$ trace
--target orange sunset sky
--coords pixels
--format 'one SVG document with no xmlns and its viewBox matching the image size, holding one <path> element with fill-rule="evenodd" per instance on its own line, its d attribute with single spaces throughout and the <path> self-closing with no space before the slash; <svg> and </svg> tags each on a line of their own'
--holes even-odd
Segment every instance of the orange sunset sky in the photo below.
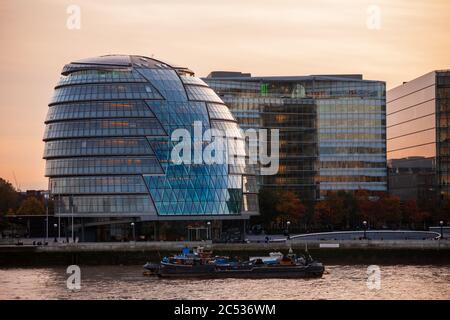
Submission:
<svg viewBox="0 0 450 320">
<path fill-rule="evenodd" d="M 365 78 L 386 81 L 388 89 L 435 69 L 450 69 L 450 0 L 257 0 L 130 0 L 126 1 L 38 0 L 0 0 L 1 44 L 0 75 L 0 176 L 14 183 L 13 172 L 21 189 L 47 189 L 47 180 L 44 176 L 45 163 L 42 159 L 44 144 L 42 140 L 47 105 L 64 63 L 87 57 L 115 53 L 147 55 L 191 68 L 199 76 L 206 76 L 211 70 L 230 70 L 250 72 L 255 75 L 300 75 L 334 73 L 363 73 Z M 68 18 L 67 7 L 72 4 L 81 7 L 81 30 L 70 30 L 65 26 Z M 380 29 L 370 29 L 367 25 L 370 5 L 377 5 L 381 12 Z"/>
</svg>

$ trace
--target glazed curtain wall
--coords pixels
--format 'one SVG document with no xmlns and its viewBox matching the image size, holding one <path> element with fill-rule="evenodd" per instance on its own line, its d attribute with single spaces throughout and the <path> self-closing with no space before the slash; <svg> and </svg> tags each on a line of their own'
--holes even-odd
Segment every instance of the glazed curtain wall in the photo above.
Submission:
<svg viewBox="0 0 450 320">
<path fill-rule="evenodd" d="M 200 79 L 185 75 L 180 76 L 175 70 L 163 64 L 152 62 L 139 57 L 139 63 L 128 64 L 129 59 L 112 59 L 124 65 L 109 66 L 110 57 L 106 64 L 95 64 L 103 59 L 94 59 L 96 63 L 73 63 L 64 68 L 64 75 L 56 86 L 46 119 L 45 142 L 46 176 L 50 177 L 50 189 L 55 200 L 57 214 L 92 217 L 123 216 L 174 215 L 180 216 L 199 215 L 239 215 L 244 212 L 253 213 L 258 211 L 255 176 L 250 175 L 245 163 L 245 149 L 236 121 L 218 96 Z M 208 165 L 176 165 L 171 162 L 170 151 L 173 146 L 169 136 L 175 129 L 184 128 L 193 133 L 193 121 L 202 121 L 204 131 L 210 127 L 234 130 L 230 151 L 239 155 L 244 161 L 233 165 L 224 164 Z"/>
</svg>

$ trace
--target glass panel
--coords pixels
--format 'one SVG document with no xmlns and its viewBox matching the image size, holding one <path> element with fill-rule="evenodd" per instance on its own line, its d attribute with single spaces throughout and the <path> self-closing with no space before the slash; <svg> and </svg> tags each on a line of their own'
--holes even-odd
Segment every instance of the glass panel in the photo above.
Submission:
<svg viewBox="0 0 450 320">
<path fill-rule="evenodd" d="M 425 144 L 434 143 L 436 142 L 436 133 L 435 129 L 430 129 L 428 130 L 400 137 L 389 139 L 387 141 L 387 148 L 388 152 L 391 152 L 397 150 L 408 148 Z"/>
<path fill-rule="evenodd" d="M 61 86 L 75 84 L 92 83 L 127 82 L 146 82 L 146 80 L 136 72 L 125 70 L 84 70 L 80 71 L 74 72 L 67 76 L 63 76 L 59 81 L 57 87 Z"/>
<path fill-rule="evenodd" d="M 392 126 L 387 128 L 387 134 L 390 139 L 401 136 L 426 130 L 431 129 L 436 127 L 436 118 L 434 114 L 432 115 L 426 116 L 418 119 L 407 122 Z"/>
<path fill-rule="evenodd" d="M 389 115 L 387 117 L 387 127 L 397 124 L 415 119 L 429 115 L 435 113 L 436 107 L 435 100 L 431 100 L 433 101 L 426 102 L 403 110 Z"/>
<path fill-rule="evenodd" d="M 404 149 L 402 149 L 395 151 L 391 151 L 387 153 L 388 160 L 389 159 L 398 159 L 410 157 L 432 157 L 436 156 L 436 145 L 437 144 L 433 143 L 432 144 L 422 145 Z"/>
<path fill-rule="evenodd" d="M 162 99 L 158 92 L 148 83 L 115 83 L 113 84 L 87 84 L 75 85 L 60 87 L 55 89 L 55 92 L 50 104 L 77 101 L 100 100 L 134 99 Z"/>
<path fill-rule="evenodd" d="M 59 176 L 101 174 L 162 174 L 163 171 L 156 158 L 132 158 L 128 157 L 124 158 L 115 157 L 107 158 L 78 158 L 68 159 L 46 160 L 46 176 Z"/>
<path fill-rule="evenodd" d="M 79 156 L 102 155 L 152 155 L 153 153 L 148 142 L 145 138 L 111 138 L 97 139 L 94 138 L 90 139 L 68 139 L 57 141 L 49 141 L 45 143 L 44 158 L 55 157 Z"/>
<path fill-rule="evenodd" d="M 235 121 L 235 119 L 226 105 L 220 104 L 208 103 L 207 105 L 208 107 L 209 115 L 211 119 L 222 119 Z"/>
<path fill-rule="evenodd" d="M 200 86 L 186 85 L 186 89 L 188 96 L 190 100 L 202 101 L 206 101 L 217 102 L 222 103 L 222 101 L 218 96 L 211 88 L 207 87 Z"/>
<path fill-rule="evenodd" d="M 69 215 L 73 214 L 76 215 L 80 214 L 94 216 L 135 215 L 152 215 L 156 214 L 156 210 L 149 195 L 116 195 L 114 196 L 100 195 L 98 196 L 63 196 L 55 198 L 55 213 L 59 215 Z"/>
<path fill-rule="evenodd" d="M 77 103 L 73 103 L 58 105 L 54 105 L 50 107 L 47 116 L 47 122 L 58 120 L 63 120 L 87 118 L 103 118 L 126 117 L 155 117 L 144 101 L 128 100 L 130 101 L 97 102 Z"/>
<path fill-rule="evenodd" d="M 406 108 L 421 104 L 435 99 L 435 86 L 428 86 L 430 87 L 422 88 L 417 91 L 409 93 L 406 95 L 398 99 L 389 101 L 388 106 L 387 114 L 389 115 L 395 112 L 406 109 Z"/>
<path fill-rule="evenodd" d="M 44 140 L 59 138 L 82 137 L 111 136 L 122 136 L 167 135 L 164 131 L 157 120 L 152 118 L 136 119 L 131 118 L 127 119 L 90 120 L 80 121 L 72 121 L 48 124 L 45 131 Z"/>
<path fill-rule="evenodd" d="M 50 178 L 50 187 L 53 195 L 56 196 L 59 194 L 67 194 L 71 195 L 76 194 L 89 194 L 130 193 L 148 193 L 147 189 L 143 181 L 142 176 L 93 176 L 91 177 L 74 177 L 54 178 Z"/>
</svg>

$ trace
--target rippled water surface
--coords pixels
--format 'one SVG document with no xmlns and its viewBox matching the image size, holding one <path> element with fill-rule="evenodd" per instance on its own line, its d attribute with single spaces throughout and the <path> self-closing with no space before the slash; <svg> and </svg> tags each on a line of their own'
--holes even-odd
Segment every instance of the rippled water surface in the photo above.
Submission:
<svg viewBox="0 0 450 320">
<path fill-rule="evenodd" d="M 450 299 L 450 266 L 409 266 L 403 265 L 381 266 L 381 289 L 370 290 L 367 286 L 367 266 L 363 265 L 341 266 L 327 266 L 326 274 L 320 279 L 259 279 L 167 280 L 142 276 L 142 266 L 81 266 L 81 289 L 76 291 L 68 290 L 66 284 L 67 275 L 64 268 L 16 268 L 0 269 L 0 299 Z"/>
</svg>

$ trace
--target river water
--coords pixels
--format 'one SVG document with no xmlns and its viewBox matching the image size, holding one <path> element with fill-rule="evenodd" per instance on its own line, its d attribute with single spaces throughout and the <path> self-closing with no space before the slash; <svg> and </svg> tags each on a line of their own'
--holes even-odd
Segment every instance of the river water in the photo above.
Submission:
<svg viewBox="0 0 450 320">
<path fill-rule="evenodd" d="M 326 272 L 321 279 L 225 279 L 203 280 L 167 280 L 143 276 L 141 266 L 81 266 L 81 290 L 68 290 L 66 283 L 68 275 L 65 268 L 59 267 L 31 268 L 0 268 L 0 299 L 169 299 L 313 299 L 450 299 L 450 266 L 436 266 L 426 265 L 422 266 L 402 265 L 380 266 L 379 282 L 374 278 L 375 274 L 371 272 L 368 286 L 367 265 L 335 265 L 326 267 Z"/>
</svg>

